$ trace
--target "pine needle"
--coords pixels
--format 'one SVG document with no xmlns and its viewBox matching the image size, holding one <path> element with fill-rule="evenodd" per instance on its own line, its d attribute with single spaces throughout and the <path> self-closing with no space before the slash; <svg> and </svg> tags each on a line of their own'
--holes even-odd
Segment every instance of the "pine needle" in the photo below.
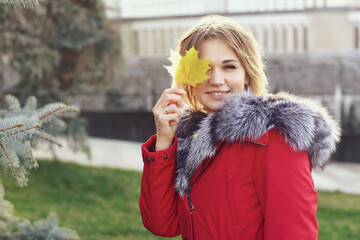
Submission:
<svg viewBox="0 0 360 240">
<path fill-rule="evenodd" d="M 0 141 L 0 146 L 6 156 L 7 160 L 10 162 L 13 167 L 15 167 L 15 164 L 14 163 L 9 156 L 9 155 L 5 149 L 5 148 L 1 142 Z"/>
</svg>

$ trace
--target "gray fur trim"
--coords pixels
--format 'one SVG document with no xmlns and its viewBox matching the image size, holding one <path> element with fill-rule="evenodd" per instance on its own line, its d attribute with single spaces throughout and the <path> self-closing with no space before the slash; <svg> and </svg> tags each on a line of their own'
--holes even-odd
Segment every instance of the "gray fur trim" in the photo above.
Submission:
<svg viewBox="0 0 360 240">
<path fill-rule="evenodd" d="M 324 107 L 312 100 L 301 98 L 285 93 L 280 93 L 276 95 L 256 96 L 246 92 L 229 98 L 222 109 L 209 114 L 199 112 L 189 111 L 181 118 L 176 134 L 178 138 L 177 161 L 177 174 L 175 183 L 175 187 L 181 197 L 184 197 L 186 192 L 190 190 L 190 181 L 194 172 L 200 165 L 204 159 L 214 157 L 217 145 L 222 141 L 226 141 L 232 143 L 246 139 L 252 141 L 256 141 L 269 130 L 276 127 L 289 145 L 296 151 L 307 151 L 311 162 L 314 168 L 323 168 L 328 161 L 332 152 L 336 150 L 336 144 L 340 138 L 340 130 L 336 123 Z"/>
</svg>

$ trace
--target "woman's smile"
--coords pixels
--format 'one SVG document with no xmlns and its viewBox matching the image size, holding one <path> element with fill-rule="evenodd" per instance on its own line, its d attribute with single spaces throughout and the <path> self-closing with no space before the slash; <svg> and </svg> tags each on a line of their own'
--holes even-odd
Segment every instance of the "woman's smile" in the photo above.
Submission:
<svg viewBox="0 0 360 240">
<path fill-rule="evenodd" d="M 222 100 L 226 97 L 227 97 L 230 92 L 231 91 L 218 91 L 214 90 L 216 91 L 208 91 L 207 94 L 211 96 L 209 97 L 211 97 L 215 99 Z"/>
</svg>

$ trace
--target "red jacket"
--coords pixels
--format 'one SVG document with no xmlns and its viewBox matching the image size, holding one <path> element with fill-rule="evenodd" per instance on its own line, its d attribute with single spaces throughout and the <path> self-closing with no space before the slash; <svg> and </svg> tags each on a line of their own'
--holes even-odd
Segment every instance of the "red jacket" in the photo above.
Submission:
<svg viewBox="0 0 360 240">
<path fill-rule="evenodd" d="M 289 97 L 274 97 L 270 98 L 250 96 L 240 96 L 229 100 L 223 109 L 208 115 L 196 112 L 189 113 L 181 119 L 174 142 L 170 148 L 156 152 L 150 152 L 156 141 L 156 135 L 149 139 L 142 147 L 144 166 L 139 204 L 144 226 L 157 236 L 171 237 L 181 234 L 184 239 L 243 239 L 247 240 L 280 239 L 318 239 L 318 226 L 316 218 L 317 202 L 317 195 L 311 175 L 311 167 L 322 167 L 333 150 L 338 139 L 336 125 L 324 111 L 318 111 L 310 108 L 309 104 L 303 103 Z"/>
</svg>

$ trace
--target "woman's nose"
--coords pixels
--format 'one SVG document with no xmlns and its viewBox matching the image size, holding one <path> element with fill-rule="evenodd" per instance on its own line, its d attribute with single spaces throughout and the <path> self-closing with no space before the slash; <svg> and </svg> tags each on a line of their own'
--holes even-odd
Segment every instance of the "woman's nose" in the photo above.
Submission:
<svg viewBox="0 0 360 240">
<path fill-rule="evenodd" d="M 209 76 L 208 83 L 211 85 L 220 85 L 224 84 L 224 77 L 221 72 L 215 69 L 216 70 L 210 69 L 212 70 L 209 70 L 207 75 Z"/>
</svg>

